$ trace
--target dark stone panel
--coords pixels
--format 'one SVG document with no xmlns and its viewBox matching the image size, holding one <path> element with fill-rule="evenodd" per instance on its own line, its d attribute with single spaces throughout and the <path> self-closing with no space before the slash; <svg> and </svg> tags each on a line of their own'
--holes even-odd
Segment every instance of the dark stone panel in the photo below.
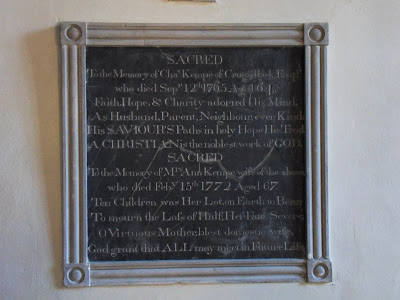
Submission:
<svg viewBox="0 0 400 300">
<path fill-rule="evenodd" d="M 304 47 L 232 48 L 147 48 L 125 47 L 88 47 L 86 55 L 87 63 L 86 85 L 87 99 L 87 162 L 88 255 L 90 261 L 116 261 L 277 258 L 305 258 L 306 225 L 305 214 Z"/>
</svg>

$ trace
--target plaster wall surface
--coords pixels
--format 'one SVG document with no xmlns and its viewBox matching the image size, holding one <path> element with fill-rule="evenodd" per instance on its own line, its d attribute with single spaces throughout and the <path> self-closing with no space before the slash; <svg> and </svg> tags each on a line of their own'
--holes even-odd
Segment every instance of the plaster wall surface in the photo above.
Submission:
<svg viewBox="0 0 400 300">
<path fill-rule="evenodd" d="M 400 299 L 400 294 L 400 94 L 400 2 L 396 0 L 246 0 L 219 0 L 215 3 L 171 2 L 164 0 L 0 0 L 0 7 L 0 154 L 0 238 L 0 299 L 144 299 L 148 300 L 213 299 Z M 321 285 L 297 284 L 226 284 L 143 286 L 71 289 L 62 288 L 61 130 L 60 125 L 60 62 L 58 48 L 57 24 L 61 21 L 124 22 L 147 23 L 155 22 L 244 23 L 306 22 L 321 21 L 330 23 L 330 41 L 328 63 L 329 180 L 331 252 L 334 269 L 333 283 Z"/>
</svg>

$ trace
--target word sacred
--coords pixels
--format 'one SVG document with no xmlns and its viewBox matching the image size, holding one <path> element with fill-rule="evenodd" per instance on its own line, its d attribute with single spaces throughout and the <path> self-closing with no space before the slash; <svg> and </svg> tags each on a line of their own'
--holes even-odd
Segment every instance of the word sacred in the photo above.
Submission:
<svg viewBox="0 0 400 300">
<path fill-rule="evenodd" d="M 210 65 L 217 65 L 222 64 L 223 60 L 222 56 L 218 55 L 183 55 L 177 56 L 171 55 L 167 55 L 166 57 L 169 65 L 174 64 L 193 64 L 197 65 L 201 64 Z"/>
</svg>

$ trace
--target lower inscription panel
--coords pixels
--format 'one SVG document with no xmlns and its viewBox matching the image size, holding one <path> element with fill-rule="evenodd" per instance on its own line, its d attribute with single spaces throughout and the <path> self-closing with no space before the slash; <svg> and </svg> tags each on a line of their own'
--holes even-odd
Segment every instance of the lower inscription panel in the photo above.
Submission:
<svg viewBox="0 0 400 300">
<path fill-rule="evenodd" d="M 282 258 L 306 258 L 305 184 L 304 47 L 230 48 L 151 48 L 129 47 L 86 47 L 87 219 L 88 236 L 87 253 L 90 262 L 160 260 Z"/>
</svg>

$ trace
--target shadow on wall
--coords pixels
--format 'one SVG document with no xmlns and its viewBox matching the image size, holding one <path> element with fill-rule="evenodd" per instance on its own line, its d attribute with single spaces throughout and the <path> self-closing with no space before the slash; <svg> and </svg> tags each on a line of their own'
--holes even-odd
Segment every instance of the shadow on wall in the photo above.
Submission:
<svg viewBox="0 0 400 300">
<path fill-rule="evenodd" d="M 45 196 L 42 200 L 41 207 L 46 207 L 47 211 L 42 215 L 47 215 L 44 232 L 52 246 L 52 262 L 53 268 L 50 270 L 42 270 L 51 272 L 55 281 L 54 284 L 57 288 L 62 288 L 62 188 L 61 163 L 62 159 L 61 118 L 61 71 L 60 54 L 58 42 L 58 26 L 49 28 L 27 34 L 24 39 L 24 44 L 25 52 L 29 56 L 33 83 L 35 94 L 31 96 L 31 101 L 36 101 L 39 122 L 35 129 L 38 133 L 40 154 L 39 159 L 43 181 L 45 185 Z"/>
</svg>

